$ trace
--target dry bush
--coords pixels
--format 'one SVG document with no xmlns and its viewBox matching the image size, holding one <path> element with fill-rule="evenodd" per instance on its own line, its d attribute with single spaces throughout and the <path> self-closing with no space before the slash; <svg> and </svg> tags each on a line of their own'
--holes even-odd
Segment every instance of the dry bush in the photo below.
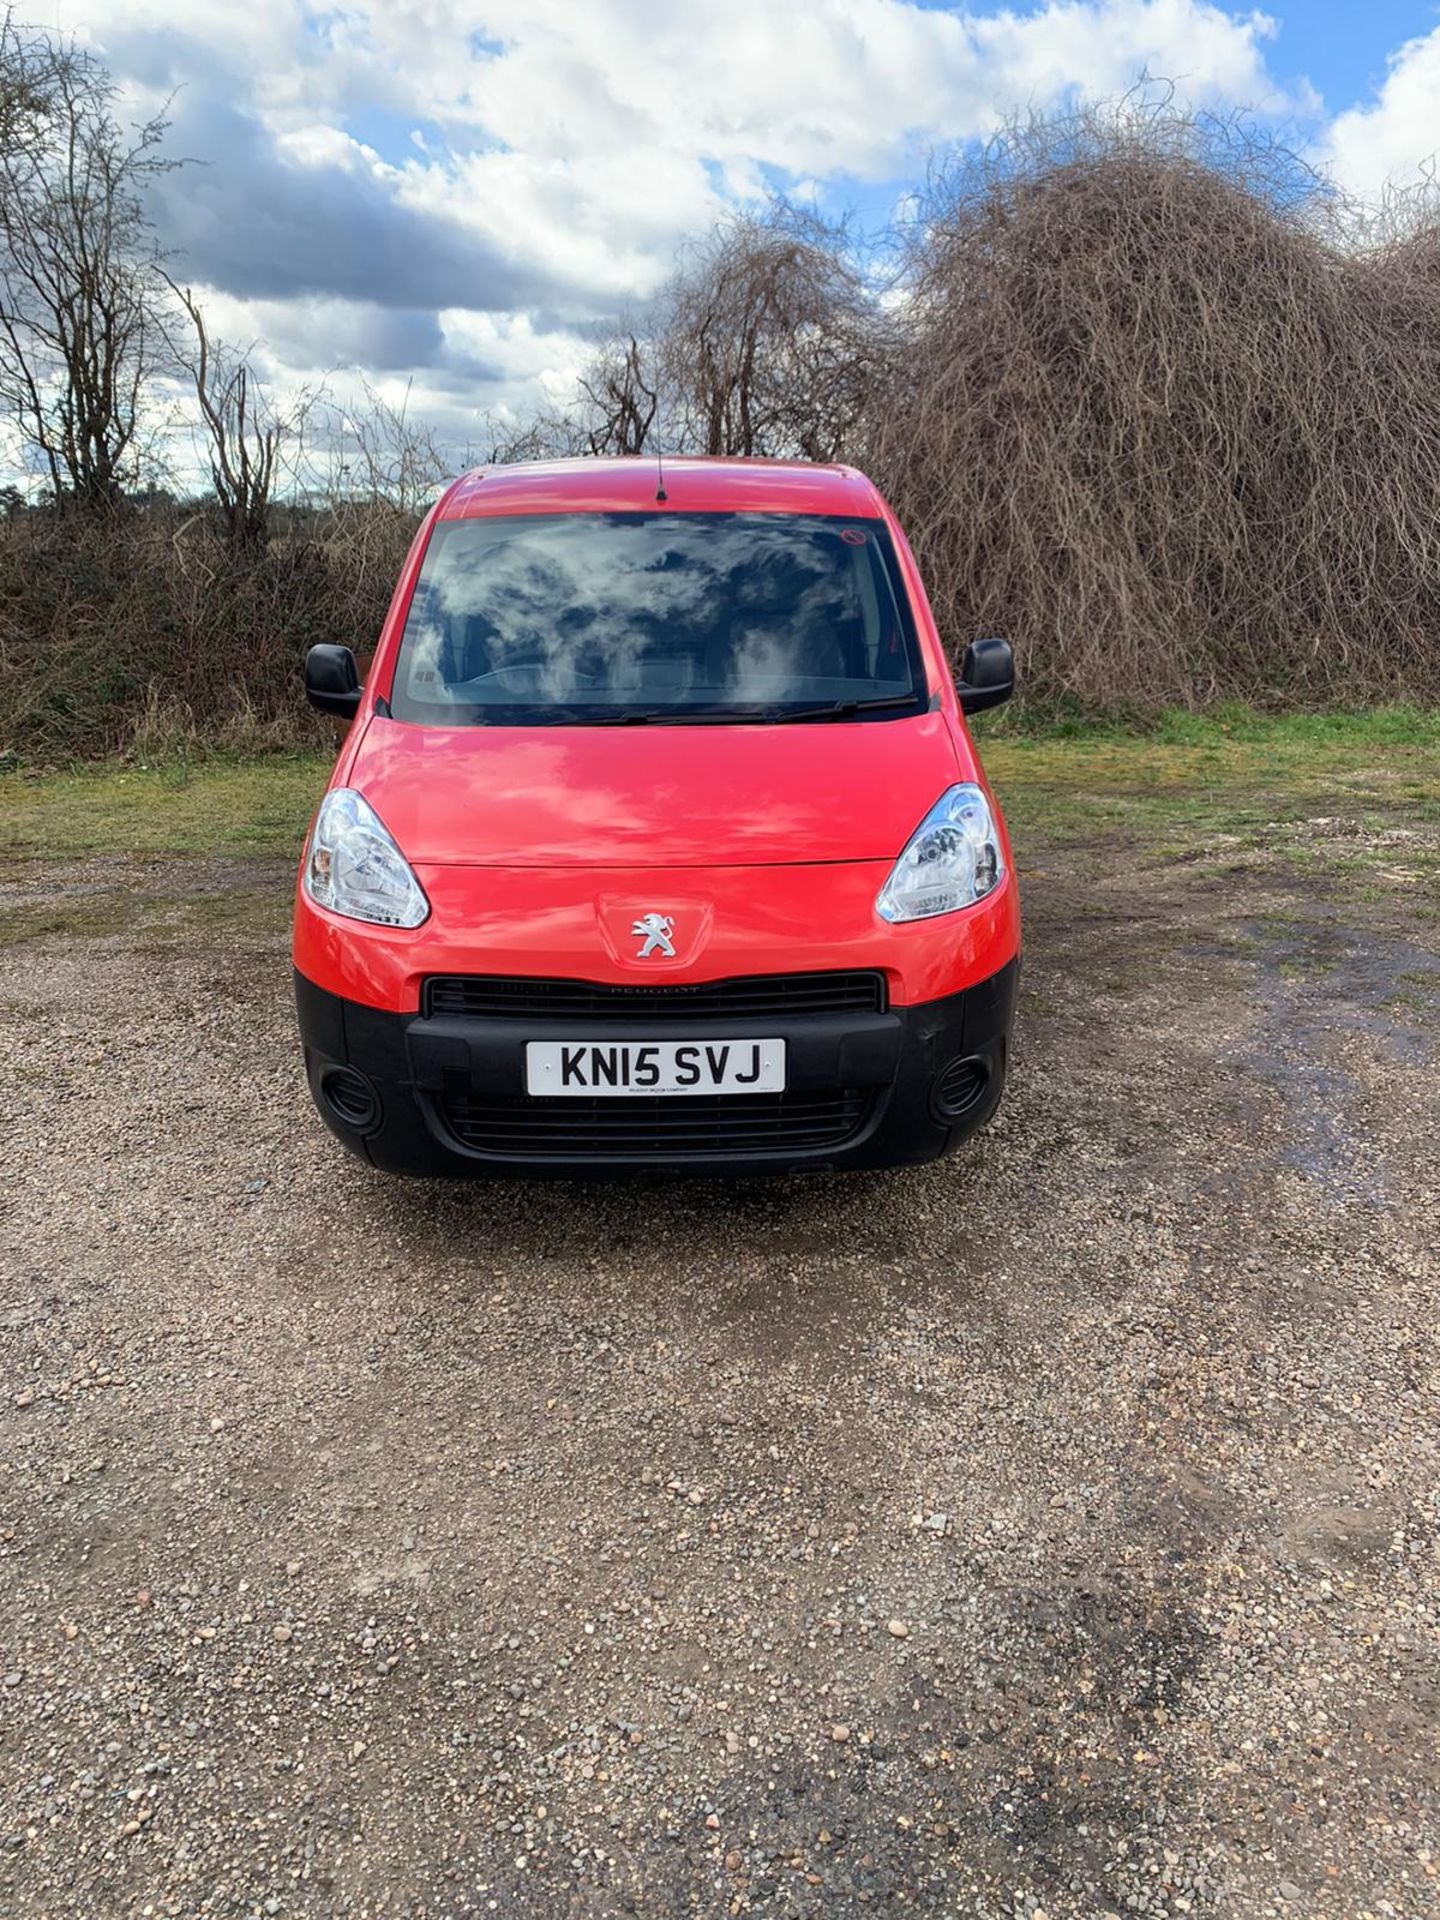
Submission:
<svg viewBox="0 0 1440 1920">
<path fill-rule="evenodd" d="M 234 749 L 329 739 L 329 730 L 305 705 L 301 673 L 306 648 L 328 640 L 366 649 L 374 644 L 414 524 L 389 511 L 368 516 L 357 506 L 342 518 L 290 512 L 295 524 L 261 551 L 238 550 L 200 516 L 179 517 L 158 511 L 100 523 L 28 513 L 0 526 L 0 753 L 48 763 L 95 753 L 195 743 Z"/>
<path fill-rule="evenodd" d="M 1334 198 L 1293 159 L 1240 124 L 1187 119 L 1164 102 L 1011 128 L 984 154 L 935 180 L 909 239 L 902 344 L 872 409 L 864 455 L 912 534 L 949 644 L 994 630 L 1014 639 L 1024 686 L 1038 704 L 1141 711 L 1224 698 L 1287 703 L 1440 696 L 1440 518 L 1440 239 L 1422 218 L 1361 245 Z"/>
<path fill-rule="evenodd" d="M 331 740 L 332 729 L 304 703 L 303 660 L 309 646 L 323 641 L 350 645 L 363 658 L 373 647 L 421 510 L 443 476 L 432 434 L 371 392 L 368 407 L 332 410 L 339 424 L 322 420 L 313 445 L 296 434 L 299 451 L 308 461 L 301 498 L 277 501 L 266 478 L 263 521 L 269 537 L 236 539 L 222 499 L 182 509 L 158 499 L 103 517 L 17 509 L 0 522 L 0 754 L 47 762 L 106 752 L 208 746 L 235 749 Z M 321 414 L 323 398 L 306 404 Z"/>
</svg>

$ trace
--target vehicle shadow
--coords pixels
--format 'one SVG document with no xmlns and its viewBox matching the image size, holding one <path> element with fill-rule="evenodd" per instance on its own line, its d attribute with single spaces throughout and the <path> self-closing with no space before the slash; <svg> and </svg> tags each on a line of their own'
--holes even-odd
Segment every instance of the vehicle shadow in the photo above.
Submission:
<svg viewBox="0 0 1440 1920">
<path fill-rule="evenodd" d="M 367 1184 L 380 1222 L 443 1253 L 461 1242 L 498 1254 L 612 1254 L 674 1244 L 732 1259 L 783 1254 L 806 1256 L 860 1248 L 889 1249 L 912 1238 L 916 1220 L 926 1214 L 939 1175 L 931 1168 L 906 1171 L 797 1176 L 779 1179 L 649 1177 L 611 1182 L 550 1181 L 400 1182 L 384 1175 Z"/>
</svg>

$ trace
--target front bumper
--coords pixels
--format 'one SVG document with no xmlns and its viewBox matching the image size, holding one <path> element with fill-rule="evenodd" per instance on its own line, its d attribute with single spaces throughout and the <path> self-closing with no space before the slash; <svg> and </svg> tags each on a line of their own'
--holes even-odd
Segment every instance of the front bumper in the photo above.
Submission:
<svg viewBox="0 0 1440 1920">
<path fill-rule="evenodd" d="M 384 1011 L 329 992 L 296 971 L 297 1008 L 311 1090 L 323 1119 L 351 1150 L 383 1170 L 422 1176 L 607 1178 L 654 1173 L 767 1175 L 917 1164 L 936 1158 L 988 1122 L 1003 1095 L 1019 959 L 971 987 L 947 996 L 881 1012 L 764 1016 L 763 1031 L 787 1041 L 787 1092 L 762 1111 L 758 1101 L 717 1103 L 711 1124 L 691 1101 L 599 1101 L 588 1137 L 583 1102 L 528 1100 L 524 1094 L 524 1043 L 549 1037 L 606 1041 L 743 1037 L 757 1032 L 757 1020 L 628 1025 L 623 1017 L 588 1023 L 570 1015 L 549 1027 L 537 1020 Z"/>
</svg>

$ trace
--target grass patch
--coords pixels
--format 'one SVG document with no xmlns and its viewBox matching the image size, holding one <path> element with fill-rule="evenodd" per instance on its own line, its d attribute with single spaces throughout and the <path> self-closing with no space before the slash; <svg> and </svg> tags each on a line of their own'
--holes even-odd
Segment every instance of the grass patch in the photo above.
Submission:
<svg viewBox="0 0 1440 1920">
<path fill-rule="evenodd" d="M 0 773 L 0 856 L 62 858 L 118 854 L 153 855 L 205 854 L 298 855 L 309 817 L 323 789 L 332 759 L 316 755 L 282 754 L 243 760 L 220 758 L 150 767 L 107 762 L 56 773 Z"/>
<path fill-rule="evenodd" d="M 174 939 L 193 944 L 197 937 L 210 936 L 228 943 L 238 936 L 263 937 L 282 932 L 288 924 L 291 902 L 288 888 L 246 886 L 180 894 L 152 891 L 143 886 L 73 892 L 40 904 L 10 907 L 0 917 L 0 949 L 36 941 L 100 938 L 122 934 L 144 938 L 160 951 Z"/>
<path fill-rule="evenodd" d="M 1237 703 L 1220 703 L 1203 711 L 1166 709 L 1151 722 L 1106 720 L 1074 713 L 1047 715 L 1014 705 L 997 709 L 970 723 L 977 736 L 1023 740 L 1036 743 L 1072 740 L 1087 743 L 1147 741 L 1164 745 L 1212 747 L 1241 741 L 1264 745 L 1428 745 L 1440 748 L 1440 709 L 1397 702 L 1368 708 L 1289 712 L 1267 712 Z"/>
<path fill-rule="evenodd" d="M 22 944 L 31 940 L 59 937 L 68 938 L 102 937 L 126 931 L 136 918 L 136 902 L 132 894 L 111 890 L 69 897 L 35 906 L 9 907 L 0 917 L 0 947 Z"/>
<path fill-rule="evenodd" d="M 1170 714 L 1146 732 L 1069 722 L 1034 729 L 981 723 L 974 732 L 987 770 L 1015 833 L 1062 843 L 1127 834 L 1168 846 L 1177 858 L 1187 846 L 1222 837 L 1241 849 L 1267 842 L 1276 824 L 1338 815 L 1362 829 L 1394 824 L 1397 817 L 1440 822 L 1440 711 L 1393 706 L 1364 712 L 1271 716 L 1223 708 L 1209 715 Z"/>
</svg>

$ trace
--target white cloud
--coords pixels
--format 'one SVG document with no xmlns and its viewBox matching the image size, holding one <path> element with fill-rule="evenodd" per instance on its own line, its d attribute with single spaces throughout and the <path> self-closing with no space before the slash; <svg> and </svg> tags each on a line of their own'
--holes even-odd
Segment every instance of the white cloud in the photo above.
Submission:
<svg viewBox="0 0 1440 1920">
<path fill-rule="evenodd" d="M 903 191 L 932 148 L 987 133 L 1009 112 L 1119 94 L 1144 71 L 1173 80 L 1183 100 L 1283 111 L 1288 103 L 1266 69 L 1270 19 L 1195 0 L 1054 0 L 1035 9 L 942 9 L 893 0 L 362 0 L 329 9 L 275 0 L 57 0 L 58 23 L 92 42 L 134 99 L 153 107 L 175 91 L 176 148 L 210 164 L 173 175 L 158 203 L 184 272 L 213 286 L 223 333 L 264 340 L 277 379 L 302 380 L 342 365 L 363 364 L 387 380 L 415 373 L 415 404 L 434 405 L 454 427 L 561 391 L 583 354 L 585 325 L 644 301 L 671 269 L 681 239 L 705 228 L 725 202 L 757 196 L 774 182 L 815 200 L 862 182 Z"/>
<path fill-rule="evenodd" d="M 711 218 L 722 199 L 757 195 L 768 178 L 890 180 L 920 164 L 928 147 L 989 131 L 1006 112 L 1065 98 L 1115 95 L 1143 69 L 1175 79 L 1184 97 L 1274 107 L 1280 99 L 1264 65 L 1265 15 L 1236 16 L 1201 0 L 1056 0 L 1037 11 L 969 15 L 890 0 L 815 0 L 786 7 L 764 0 L 431 0 L 423 8 L 373 0 L 309 17 L 291 0 L 218 0 L 177 13 L 165 0 L 68 0 L 62 13 L 153 92 L 185 78 L 187 58 L 202 87 L 223 72 L 240 84 L 225 100 L 260 117 L 297 157 L 354 171 L 360 158 L 340 134 L 346 119 L 374 109 L 441 127 L 448 152 L 425 134 L 388 158 L 389 190 L 405 202 L 460 222 L 556 281 L 592 285 L 600 305 L 646 294 L 669 267 L 679 237 Z"/>
<path fill-rule="evenodd" d="M 552 275 L 570 280 L 579 261 L 608 293 L 618 282 L 641 294 L 668 268 L 678 236 L 711 218 L 720 199 L 758 195 L 767 179 L 886 181 L 914 170 L 934 146 L 988 132 L 1010 111 L 1067 99 L 1113 97 L 1145 70 L 1174 80 L 1183 99 L 1276 108 L 1284 103 L 1263 62 L 1271 23 L 1260 13 L 1238 17 L 1198 0 L 1059 0 L 1035 12 L 967 15 L 888 0 L 823 0 L 783 7 L 766 0 L 526 0 L 439 0 L 420 35 L 403 8 L 353 8 L 342 40 L 349 69 L 384 71 L 389 103 L 443 125 L 455 158 L 454 175 L 433 163 L 407 169 L 411 192 L 468 207 L 477 225 L 507 245 L 523 235 Z"/>
<path fill-rule="evenodd" d="M 400 311 L 390 307 L 331 298 L 249 299 L 201 286 L 195 290 L 214 338 L 246 350 L 266 383 L 283 404 L 322 387 L 340 398 L 360 396 L 363 374 L 388 401 L 399 405 L 409 391 L 409 410 L 435 425 L 442 438 L 459 446 L 479 442 L 491 417 L 513 424 L 542 402 L 568 397 L 589 349 L 583 336 L 559 328 L 538 328 L 530 315 L 480 313 L 459 309 Z"/>
<path fill-rule="evenodd" d="M 1433 166 L 1440 148 L 1440 27 L 1408 42 L 1391 55 L 1388 75 L 1373 103 L 1341 112 L 1330 127 L 1322 154 L 1343 186 L 1361 197 L 1378 200 L 1387 182 L 1402 186 L 1412 183 Z"/>
<path fill-rule="evenodd" d="M 913 157 L 914 144 L 984 132 L 1007 109 L 1074 91 L 1092 97 L 1126 86 L 1142 66 L 1176 79 L 1186 96 L 1272 105 L 1278 94 L 1264 67 L 1263 44 L 1273 25 L 1261 14 L 1238 17 L 1200 0 L 1059 0 L 1036 11 L 965 14 L 887 0 L 819 0 L 787 8 L 759 0 L 480 0 L 427 8 L 427 32 L 419 36 L 405 10 L 382 6 L 351 11 L 348 52 L 366 45 L 407 90 L 412 110 L 442 119 L 457 132 L 479 130 L 520 154 L 553 161 L 624 152 L 767 164 L 790 172 L 888 177 Z M 485 34 L 492 51 L 476 50 L 476 31 Z"/>
</svg>

